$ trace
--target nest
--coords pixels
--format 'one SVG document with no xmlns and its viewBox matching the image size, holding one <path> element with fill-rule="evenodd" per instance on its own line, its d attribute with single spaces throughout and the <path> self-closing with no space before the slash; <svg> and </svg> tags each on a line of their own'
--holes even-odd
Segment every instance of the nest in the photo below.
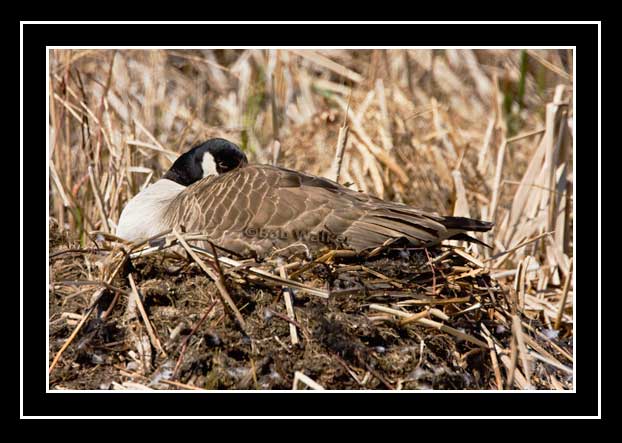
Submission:
<svg viewBox="0 0 622 443">
<path fill-rule="evenodd" d="M 520 313 L 517 293 L 498 284 L 484 264 L 456 245 L 428 249 L 391 247 L 362 256 L 348 251 L 329 251 L 311 260 L 304 257 L 279 257 L 260 261 L 238 261 L 194 246 L 197 236 L 174 232 L 142 246 L 103 244 L 101 251 L 67 248 L 67 238 L 52 237 L 51 264 L 56 279 L 50 293 L 52 365 L 51 387 L 59 389 L 409 389 L 570 389 L 572 385 L 572 341 L 552 336 L 547 326 Z"/>
</svg>

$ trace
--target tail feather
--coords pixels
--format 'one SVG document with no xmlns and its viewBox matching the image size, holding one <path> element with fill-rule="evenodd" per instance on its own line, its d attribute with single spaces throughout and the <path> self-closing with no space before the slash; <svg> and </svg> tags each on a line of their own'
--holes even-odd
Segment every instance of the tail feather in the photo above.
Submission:
<svg viewBox="0 0 622 443">
<path fill-rule="evenodd" d="M 459 233 L 449 238 L 451 240 L 459 240 L 476 243 L 486 247 L 490 249 L 492 249 L 492 247 L 484 242 L 476 238 L 463 233 Z"/>
<path fill-rule="evenodd" d="M 489 231 L 494 225 L 494 223 L 463 217 L 445 216 L 447 217 L 443 217 L 442 223 L 447 229 L 451 230 L 453 229 L 465 231 L 469 231 L 484 232 Z"/>
<path fill-rule="evenodd" d="M 379 246 L 391 239 L 404 238 L 414 245 L 434 245 L 446 240 L 454 239 L 477 243 L 489 248 L 490 246 L 477 239 L 466 234 L 469 231 L 486 232 L 494 225 L 492 223 L 463 217 L 439 217 L 439 221 L 435 222 L 431 219 L 418 215 L 404 213 L 401 219 L 396 217 L 393 212 L 387 213 L 376 213 L 356 221 L 344 231 L 350 246 L 357 250 L 362 250 Z M 434 222 L 438 228 L 436 230 L 425 226 Z"/>
</svg>

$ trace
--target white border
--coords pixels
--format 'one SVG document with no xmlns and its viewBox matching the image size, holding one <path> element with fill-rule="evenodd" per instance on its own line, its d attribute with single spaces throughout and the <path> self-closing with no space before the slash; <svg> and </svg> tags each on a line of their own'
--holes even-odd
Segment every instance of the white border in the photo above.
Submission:
<svg viewBox="0 0 622 443">
<path fill-rule="evenodd" d="M 20 157 L 19 174 L 20 188 L 19 192 L 20 200 L 20 215 L 19 213 L 20 223 L 19 233 L 20 239 L 20 267 L 19 271 L 20 279 L 20 297 L 19 301 L 20 319 L 20 326 L 19 330 L 20 338 L 20 357 L 19 361 L 20 369 L 20 416 L 23 416 L 23 373 L 24 369 L 23 360 L 23 351 L 24 343 L 23 339 L 24 323 L 24 312 L 23 307 L 24 289 L 23 285 L 24 279 L 23 269 L 24 265 L 23 242 L 23 174 L 23 154 L 24 150 L 23 139 L 23 48 L 23 24 L 20 27 Z M 46 256 L 46 262 L 45 266 L 46 272 L 46 282 L 49 282 L 48 259 Z M 46 205 L 46 212 L 49 220 L 49 210 Z M 49 257 L 49 245 L 46 249 Z M 46 187 L 46 195 L 49 191 Z M 48 356 L 49 354 L 49 342 L 48 344 Z M 48 294 L 46 300 L 50 299 Z M 47 302 L 48 308 L 49 310 L 49 302 Z M 45 231 L 49 231 L 48 227 Z"/>
<path fill-rule="evenodd" d="M 598 276 L 597 280 L 598 288 L 597 292 L 598 306 L 598 416 L 601 416 L 602 399 L 601 398 L 601 380 L 602 376 L 601 355 L 601 330 L 602 326 L 601 313 L 601 296 L 602 292 L 601 279 L 601 262 L 602 258 L 601 239 L 601 80 L 601 24 L 599 21 L 598 26 L 598 117 L 598 211 L 598 255 L 597 259 L 598 267 Z M 576 286 L 573 287 L 573 296 L 576 296 Z M 576 190 L 573 188 L 573 194 L 576 195 Z M 576 237 L 576 232 L 572 232 L 575 239 Z M 575 185 L 577 180 L 573 180 Z M 573 281 L 573 286 L 577 282 Z M 576 222 L 574 225 L 576 231 Z M 576 161 L 573 162 L 576 166 Z M 576 203 L 572 205 L 575 207 Z"/>
<path fill-rule="evenodd" d="M 266 22 L 256 21 L 236 21 L 216 22 L 212 21 L 170 22 L 161 21 L 141 22 L 132 21 L 124 22 L 120 21 L 104 22 L 82 21 L 73 22 L 63 21 L 59 22 L 43 21 L 21 21 L 20 26 L 20 223 L 20 241 L 23 245 L 23 67 L 23 24 L 203 24 L 416 24 L 598 24 L 598 70 L 599 74 L 598 97 L 599 108 L 598 119 L 599 124 L 598 139 L 598 215 L 599 223 L 598 234 L 599 242 L 598 247 L 600 256 L 600 245 L 601 189 L 600 185 L 601 163 L 600 150 L 601 146 L 600 131 L 600 67 L 601 21 L 571 21 L 551 22 L 529 21 L 498 21 L 494 22 L 442 21 L 427 22 L 415 21 L 382 22 L 364 21 L 351 22 L 341 21 L 320 21 L 316 22 L 304 21 L 270 21 Z M 573 49 L 573 68 L 576 66 L 576 47 L 557 46 L 406 46 L 234 46 L 46 46 L 46 125 L 49 125 L 49 49 L 77 49 L 204 49 L 219 48 L 242 49 L 268 49 L 272 48 L 295 49 L 337 48 L 346 49 L 405 49 L 428 49 L 432 48 L 445 49 L 488 49 L 492 48 L 515 49 Z M 20 411 L 23 418 L 23 268 L 20 267 L 20 383 Z M 497 393 L 501 392 L 522 393 L 554 392 L 565 393 L 576 393 L 576 346 L 573 346 L 573 364 L 574 376 L 573 390 L 563 391 L 411 391 L 440 393 L 458 392 Z M 573 191 L 576 196 L 576 151 L 574 144 L 576 137 L 576 101 L 574 97 L 576 90 L 573 86 L 573 128 L 575 135 L 573 139 Z M 49 390 L 49 373 L 46 365 L 47 382 L 46 393 L 83 392 L 117 392 L 121 393 L 132 392 L 153 392 L 149 391 Z M 598 261 L 598 317 L 600 326 L 601 312 L 601 279 L 600 261 Z M 225 395 L 232 392 L 272 393 L 270 391 L 236 390 L 237 391 L 195 391 L 214 393 Z M 49 219 L 49 168 L 46 168 L 46 211 Z M 372 394 L 378 392 L 397 392 L 393 391 L 359 391 L 335 390 L 329 392 L 344 393 L 360 392 Z M 601 370 L 601 357 L 600 346 L 601 332 L 599 327 L 598 334 L 598 361 L 599 375 Z M 601 381 L 599 376 L 598 385 L 599 417 L 601 412 Z M 46 247 L 49 256 L 49 231 L 46 219 Z M 49 159 L 49 129 L 46 135 L 46 151 Z M 49 283 L 49 269 L 46 256 L 46 278 Z M 176 393 L 193 391 L 156 391 L 160 393 L 172 392 Z M 572 232 L 576 239 L 576 217 Z M 20 250 L 20 259 L 23 264 L 23 246 Z M 573 79 L 576 85 L 576 70 L 573 69 Z M 574 327 L 573 342 L 576 336 L 576 323 Z M 573 300 L 576 300 L 576 290 L 573 289 Z M 45 307 L 49 317 L 49 302 Z M 576 200 L 573 205 L 573 210 L 576 214 Z M 311 394 L 315 391 L 299 391 Z M 577 274 L 573 272 L 573 281 Z"/>
<path fill-rule="evenodd" d="M 375 25 L 384 24 L 398 25 L 403 24 L 465 24 L 469 25 L 478 24 L 483 24 L 487 25 L 492 24 L 568 24 L 600 24 L 601 22 L 596 20 L 586 21 L 568 20 L 562 21 L 542 20 L 521 21 L 513 20 L 485 21 L 481 20 L 477 21 L 445 21 L 441 20 L 437 21 L 417 21 L 413 20 L 397 21 L 377 21 L 361 20 L 357 21 L 337 20 L 333 21 L 327 20 L 314 21 L 304 20 L 286 20 L 282 21 L 272 20 L 265 21 L 249 20 L 209 21 L 210 20 L 200 21 L 138 21 L 134 20 L 124 21 L 88 21 L 84 20 L 78 21 L 51 21 L 21 21 L 22 24 L 103 24 L 134 24 L 138 25 L 147 24 L 220 24 L 224 25 L 229 24 L 259 24 L 263 25 L 270 24 L 367 24 Z"/>
</svg>

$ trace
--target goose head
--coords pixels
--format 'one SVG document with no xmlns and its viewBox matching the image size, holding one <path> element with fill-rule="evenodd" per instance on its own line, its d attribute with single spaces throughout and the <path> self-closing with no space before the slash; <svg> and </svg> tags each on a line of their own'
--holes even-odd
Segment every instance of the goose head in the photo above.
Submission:
<svg viewBox="0 0 622 443">
<path fill-rule="evenodd" d="M 170 180 L 183 186 L 187 186 L 201 179 L 211 175 L 218 175 L 227 172 L 240 166 L 246 165 L 248 161 L 246 156 L 238 146 L 224 139 L 218 138 L 214 138 L 194 147 L 180 156 L 162 178 Z"/>
<path fill-rule="evenodd" d="M 164 220 L 168 208 L 171 201 L 192 184 L 208 176 L 219 175 L 248 164 L 247 157 L 238 146 L 226 140 L 219 138 L 213 138 L 192 148 L 179 157 L 161 179 L 144 189 L 131 199 L 124 208 L 119 219 L 116 232 L 117 237 L 134 242 L 148 239 L 166 230 L 167 226 Z"/>
</svg>

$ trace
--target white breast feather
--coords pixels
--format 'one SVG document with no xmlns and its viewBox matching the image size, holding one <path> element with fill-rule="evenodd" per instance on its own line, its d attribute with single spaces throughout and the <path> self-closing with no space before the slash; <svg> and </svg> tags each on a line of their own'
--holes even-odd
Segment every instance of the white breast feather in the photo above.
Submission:
<svg viewBox="0 0 622 443">
<path fill-rule="evenodd" d="M 172 199 L 185 189 L 185 187 L 173 181 L 166 179 L 161 179 L 146 188 L 129 201 L 123 210 L 118 223 L 116 234 L 119 237 L 129 241 L 140 241 L 154 236 L 167 229 L 162 220 L 166 210 Z"/>
</svg>

